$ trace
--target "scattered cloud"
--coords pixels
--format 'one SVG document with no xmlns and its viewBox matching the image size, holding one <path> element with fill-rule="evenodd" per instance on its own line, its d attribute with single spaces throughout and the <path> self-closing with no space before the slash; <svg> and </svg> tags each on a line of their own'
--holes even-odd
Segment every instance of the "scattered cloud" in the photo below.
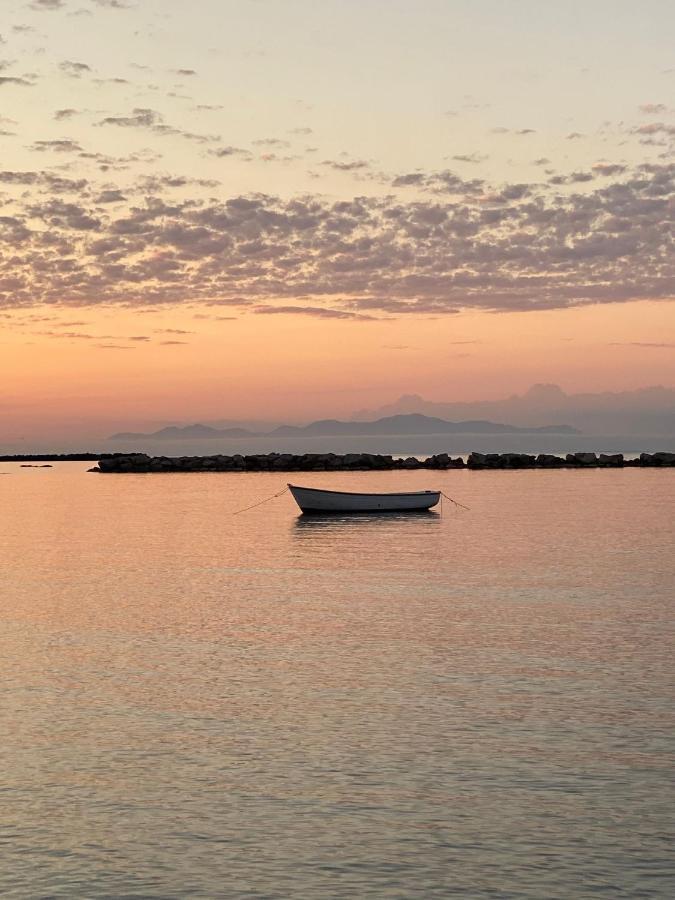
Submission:
<svg viewBox="0 0 675 900">
<path fill-rule="evenodd" d="M 517 129 L 513 129 L 502 126 L 497 126 L 490 129 L 491 133 L 496 134 L 510 134 L 518 136 L 525 136 L 536 133 L 535 129 L 527 128 Z"/>
<path fill-rule="evenodd" d="M 96 197 L 94 202 L 104 204 L 126 202 L 126 197 L 120 189 L 108 189 L 103 191 Z"/>
<path fill-rule="evenodd" d="M 36 11 L 50 11 L 62 9 L 66 6 L 65 0 L 33 0 L 30 4 L 30 8 Z"/>
<path fill-rule="evenodd" d="M 155 329 L 155 333 L 159 334 L 182 335 L 190 335 L 196 332 L 188 330 L 173 328 L 164 328 L 162 329 Z"/>
<path fill-rule="evenodd" d="M 370 164 L 364 160 L 339 161 L 333 160 L 324 160 L 320 165 L 331 168 L 337 171 L 346 172 L 362 171 L 370 168 Z"/>
<path fill-rule="evenodd" d="M 374 318 L 374 317 L 341 309 L 337 309 L 326 307 L 291 305 L 280 306 L 270 305 L 262 305 L 254 308 L 253 312 L 257 314 L 279 314 L 284 315 L 288 314 L 299 315 L 304 315 L 318 318 L 331 319 L 352 319 L 369 320 Z"/>
<path fill-rule="evenodd" d="M 176 136 L 200 143 L 216 142 L 221 139 L 217 136 L 196 134 L 165 124 L 163 116 L 152 108 L 133 108 L 131 116 L 108 116 L 98 122 L 98 126 L 113 126 L 123 128 L 132 128 L 145 129 L 162 136 Z"/>
<path fill-rule="evenodd" d="M 91 67 L 87 64 L 81 62 L 69 60 L 65 60 L 59 64 L 59 68 L 62 72 L 70 77 L 79 78 L 84 74 L 92 71 Z"/>
<path fill-rule="evenodd" d="M 17 76 L 0 76 L 0 87 L 12 85 L 27 87 L 31 87 L 35 86 L 34 81 L 31 81 L 26 78 Z"/>
<path fill-rule="evenodd" d="M 638 135 L 642 136 L 665 135 L 670 137 L 675 136 L 675 123 L 673 125 L 660 121 L 641 125 L 632 129 L 632 133 Z"/>
<path fill-rule="evenodd" d="M 241 148 L 229 146 L 214 149 L 209 151 L 210 155 L 220 158 L 234 157 L 238 157 L 251 160 L 254 156 L 248 150 Z"/>
<path fill-rule="evenodd" d="M 255 140 L 251 143 L 256 146 L 271 148 L 288 148 L 291 146 L 289 142 L 285 140 L 274 138 L 264 138 Z"/>
<path fill-rule="evenodd" d="M 81 112 L 76 109 L 72 108 L 63 108 L 55 111 L 54 115 L 54 119 L 58 121 L 65 120 L 71 118 Z"/>
<path fill-rule="evenodd" d="M 39 152 L 53 151 L 54 152 L 65 153 L 82 152 L 82 147 L 78 142 L 67 139 L 59 139 L 55 140 L 39 140 L 34 142 L 30 149 Z"/>
<path fill-rule="evenodd" d="M 135 348 L 126 345 L 115 344 L 109 343 L 99 343 L 95 345 L 97 349 L 112 350 L 131 350 Z"/>
<path fill-rule="evenodd" d="M 662 114 L 667 112 L 667 108 L 665 104 L 661 103 L 644 103 L 639 106 L 639 111 L 643 113 L 643 114 L 654 115 Z"/>
<path fill-rule="evenodd" d="M 459 154 L 452 156 L 452 159 L 456 161 L 475 164 L 482 163 L 488 159 L 488 155 L 482 155 L 476 152 L 468 154 Z"/>
<path fill-rule="evenodd" d="M 91 0 L 89 1 L 100 7 L 108 8 L 109 9 L 124 10 L 132 8 L 130 3 L 125 2 L 125 0 Z"/>
<path fill-rule="evenodd" d="M 648 349 L 675 349 L 675 343 L 669 342 L 645 342 L 635 341 L 633 342 L 611 342 L 609 346 L 634 347 Z"/>
<path fill-rule="evenodd" d="M 261 192 L 215 199 L 204 194 L 219 187 L 213 180 L 169 175 L 127 179 L 122 186 L 109 178 L 99 183 L 46 169 L 0 171 L 0 184 L 6 197 L 0 218 L 0 308 L 9 309 L 44 302 L 59 308 L 100 304 L 151 307 L 200 302 L 222 307 L 247 308 L 259 315 L 298 315 L 342 319 L 410 314 L 448 315 L 460 309 L 523 310 L 675 297 L 675 264 L 667 242 L 675 180 L 675 165 L 664 162 L 632 167 L 604 160 L 589 170 L 554 177 L 551 183 L 491 183 L 481 178 L 463 178 L 449 170 L 404 172 L 382 183 L 389 189 L 383 196 L 359 196 L 337 201 L 315 193 L 283 198 Z M 151 129 L 164 123 L 156 111 L 137 107 L 131 115 L 102 119 L 110 127 Z M 76 153 L 79 148 L 64 140 L 35 142 L 39 148 Z M 93 157 L 100 166 L 122 164 L 120 160 Z M 339 169 L 364 162 L 338 158 Z M 111 343 L 136 344 L 131 338 L 116 338 Z"/>
<path fill-rule="evenodd" d="M 627 171 L 627 166 L 620 164 L 602 162 L 598 162 L 592 166 L 592 170 L 597 174 L 603 176 L 613 176 L 621 174 Z"/>
</svg>

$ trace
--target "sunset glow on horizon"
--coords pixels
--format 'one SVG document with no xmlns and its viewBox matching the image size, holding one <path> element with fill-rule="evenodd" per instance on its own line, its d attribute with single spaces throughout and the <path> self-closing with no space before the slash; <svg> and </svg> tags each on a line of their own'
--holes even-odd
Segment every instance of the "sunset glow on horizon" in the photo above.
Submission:
<svg viewBox="0 0 675 900">
<path fill-rule="evenodd" d="M 114 0 L 9 0 L 0 33 L 0 236 L 0 446 L 70 436 L 92 441 L 118 430 L 160 427 L 163 423 L 226 420 L 304 421 L 377 408 L 411 392 L 436 401 L 481 400 L 521 393 L 537 382 L 554 382 L 568 391 L 626 391 L 650 385 L 675 386 L 675 297 L 672 243 L 675 107 L 671 37 L 675 13 L 667 2 L 544 5 L 526 1 L 514 8 L 495 2 L 311 2 L 304 0 L 129 2 Z"/>
</svg>

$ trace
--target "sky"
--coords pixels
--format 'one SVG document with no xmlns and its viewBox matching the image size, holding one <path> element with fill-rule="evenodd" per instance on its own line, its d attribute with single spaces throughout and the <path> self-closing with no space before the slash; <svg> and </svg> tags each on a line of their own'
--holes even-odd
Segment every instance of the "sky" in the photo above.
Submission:
<svg viewBox="0 0 675 900">
<path fill-rule="evenodd" d="M 116 0 L 3 0 L 0 49 L 0 444 L 60 435 L 92 436 L 174 422 L 266 419 L 298 421 L 380 406 L 412 392 L 434 401 L 478 400 L 523 391 L 534 382 L 555 382 L 568 391 L 619 391 L 657 384 L 675 387 L 675 286 L 672 238 L 675 123 L 675 5 L 664 0 L 541 3 L 525 0 Z"/>
</svg>

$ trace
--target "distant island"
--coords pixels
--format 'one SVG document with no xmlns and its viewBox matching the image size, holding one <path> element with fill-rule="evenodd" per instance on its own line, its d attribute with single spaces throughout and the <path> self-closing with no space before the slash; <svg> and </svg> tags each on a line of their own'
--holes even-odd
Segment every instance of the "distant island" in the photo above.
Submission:
<svg viewBox="0 0 675 900">
<path fill-rule="evenodd" d="M 112 435 L 108 440 L 115 441 L 160 440 L 180 440 L 265 437 L 276 438 L 360 436 L 412 436 L 454 434 L 494 435 L 505 434 L 537 434 L 542 435 L 555 434 L 574 435 L 582 432 L 568 425 L 552 425 L 531 427 L 511 425 L 484 420 L 450 421 L 421 414 L 412 413 L 389 416 L 372 421 L 344 421 L 329 419 L 316 421 L 304 426 L 283 425 L 267 432 L 256 432 L 240 427 L 225 428 L 221 429 L 199 424 L 184 426 L 170 426 L 151 433 L 123 432 Z"/>
</svg>

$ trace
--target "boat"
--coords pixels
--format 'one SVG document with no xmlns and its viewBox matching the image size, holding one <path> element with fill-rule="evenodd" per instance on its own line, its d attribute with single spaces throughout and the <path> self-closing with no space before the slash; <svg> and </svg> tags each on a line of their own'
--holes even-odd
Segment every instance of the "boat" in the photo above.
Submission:
<svg viewBox="0 0 675 900">
<path fill-rule="evenodd" d="M 440 502 L 441 491 L 425 491 L 390 493 L 359 493 L 325 490 L 288 484 L 288 488 L 303 513 L 308 514 L 378 512 L 415 512 L 426 511 Z"/>
</svg>

